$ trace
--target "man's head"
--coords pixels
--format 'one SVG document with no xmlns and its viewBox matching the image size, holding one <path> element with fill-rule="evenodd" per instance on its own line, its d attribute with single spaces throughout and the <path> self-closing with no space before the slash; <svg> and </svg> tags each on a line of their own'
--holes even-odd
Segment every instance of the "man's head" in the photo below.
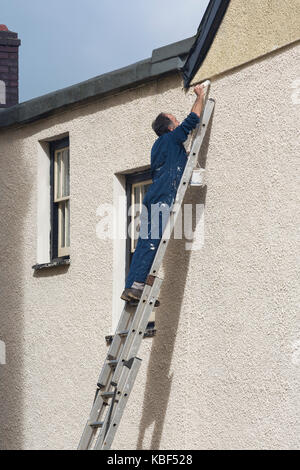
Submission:
<svg viewBox="0 0 300 470">
<path fill-rule="evenodd" d="M 180 124 L 176 118 L 172 114 L 160 113 L 154 121 L 153 120 L 152 127 L 153 129 L 158 136 L 160 136 L 175 129 Z"/>
</svg>

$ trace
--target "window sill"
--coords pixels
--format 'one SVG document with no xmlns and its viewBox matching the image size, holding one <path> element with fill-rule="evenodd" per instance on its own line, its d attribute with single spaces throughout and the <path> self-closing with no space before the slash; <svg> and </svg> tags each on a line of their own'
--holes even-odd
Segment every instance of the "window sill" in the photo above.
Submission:
<svg viewBox="0 0 300 470">
<path fill-rule="evenodd" d="M 40 270 L 45 269 L 51 268 L 59 266 L 70 265 L 70 259 L 68 258 L 60 258 L 62 259 L 57 259 L 52 261 L 48 263 L 40 264 L 36 264 L 32 266 L 32 270 L 33 269 L 36 271 Z"/>
<path fill-rule="evenodd" d="M 156 336 L 156 331 L 154 323 L 151 323 L 147 328 L 143 337 L 144 338 L 150 338 Z M 109 336 L 105 336 L 105 338 L 107 346 L 108 346 L 112 343 L 114 336 L 112 335 L 107 335 Z"/>
</svg>

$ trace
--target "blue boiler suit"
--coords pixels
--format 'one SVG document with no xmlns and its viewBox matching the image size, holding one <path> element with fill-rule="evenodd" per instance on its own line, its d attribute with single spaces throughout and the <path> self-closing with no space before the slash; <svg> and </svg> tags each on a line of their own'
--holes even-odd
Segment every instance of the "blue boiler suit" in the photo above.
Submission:
<svg viewBox="0 0 300 470">
<path fill-rule="evenodd" d="M 183 122 L 175 129 L 160 136 L 153 145 L 151 153 L 151 169 L 152 183 L 145 196 L 143 202 L 143 207 L 141 213 L 140 234 L 130 267 L 126 282 L 125 288 L 130 288 L 134 281 L 144 283 L 149 273 L 165 227 L 167 220 L 161 213 L 158 216 L 158 210 L 166 208 L 170 210 L 175 199 L 177 190 L 187 161 L 187 154 L 183 142 L 185 142 L 190 132 L 196 127 L 200 120 L 196 114 L 191 112 Z"/>
</svg>

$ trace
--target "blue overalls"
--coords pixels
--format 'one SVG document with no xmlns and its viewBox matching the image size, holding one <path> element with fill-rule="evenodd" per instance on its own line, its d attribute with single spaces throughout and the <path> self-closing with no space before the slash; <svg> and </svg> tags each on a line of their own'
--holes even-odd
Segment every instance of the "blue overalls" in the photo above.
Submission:
<svg viewBox="0 0 300 470">
<path fill-rule="evenodd" d="M 183 142 L 185 142 L 190 132 L 196 127 L 200 120 L 196 114 L 191 112 L 183 122 L 175 129 L 159 137 L 153 145 L 151 153 L 151 174 L 153 182 L 149 188 L 143 200 L 143 207 L 141 213 L 140 234 L 130 267 L 126 282 L 125 288 L 130 288 L 134 281 L 144 283 L 149 273 L 161 238 L 168 218 L 164 216 L 172 207 L 181 178 L 184 171 L 187 159 L 187 154 Z"/>
</svg>

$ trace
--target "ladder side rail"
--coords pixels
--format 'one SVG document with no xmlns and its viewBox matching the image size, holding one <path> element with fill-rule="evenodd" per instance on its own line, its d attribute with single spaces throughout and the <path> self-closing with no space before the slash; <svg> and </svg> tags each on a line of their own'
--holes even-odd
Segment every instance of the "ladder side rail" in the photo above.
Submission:
<svg viewBox="0 0 300 470">
<path fill-rule="evenodd" d="M 148 293 L 149 298 L 149 302 L 152 301 L 158 297 L 163 279 L 156 277 L 154 281 L 153 286 L 146 285 Z M 130 357 L 135 357 L 139 350 L 142 339 L 140 336 L 135 336 L 133 340 L 130 351 Z M 145 331 L 147 327 L 149 316 L 144 315 L 141 319 L 138 327 L 138 331 Z M 149 314 L 150 316 L 151 311 L 151 309 Z M 159 285 L 158 283 L 159 280 Z"/>
<path fill-rule="evenodd" d="M 121 359 L 118 363 L 114 372 L 112 380 L 112 384 L 117 384 L 123 368 L 123 362 L 121 361 L 126 361 L 135 356 L 132 352 L 132 348 L 133 344 L 140 345 L 142 341 L 147 325 L 149 318 L 156 300 L 159 294 L 160 288 L 163 280 L 159 278 L 156 278 L 153 286 L 145 285 L 142 296 L 137 308 L 136 314 L 133 320 L 131 330 L 128 334 L 122 351 Z M 145 324 L 146 321 L 146 326 L 143 330 L 140 326 L 143 319 Z M 135 351 L 139 348 L 135 347 L 134 349 Z"/>
<path fill-rule="evenodd" d="M 121 351 L 115 371 L 113 371 L 108 364 L 105 364 L 100 376 L 98 383 L 103 379 L 103 374 L 106 374 L 106 378 L 110 378 L 110 375 L 106 371 L 106 367 L 110 368 L 109 372 L 113 372 L 111 381 L 107 384 L 105 388 L 113 386 L 115 386 L 124 368 L 127 369 L 123 363 L 132 357 L 130 353 L 130 348 L 134 334 L 139 337 L 141 343 L 143 338 L 148 322 L 151 313 L 156 299 L 151 300 L 139 303 L 140 308 L 138 308 L 133 318 L 130 329 L 125 342 Z M 93 430 L 90 429 L 89 423 L 92 422 L 101 420 L 105 406 L 103 402 L 100 407 L 98 407 L 96 413 L 94 406 L 89 419 L 85 431 L 91 438 L 93 434 Z M 140 317 L 145 317 L 145 310 L 147 320 L 146 325 L 143 331 L 137 328 L 140 323 Z M 157 279 L 155 291 L 158 295 L 162 281 L 161 279 Z M 146 291 L 146 300 L 148 296 Z M 103 392 L 102 388 L 99 393 Z M 130 354 L 126 354 L 128 350 Z"/>
<path fill-rule="evenodd" d="M 133 360 L 132 365 L 128 372 L 124 378 L 124 382 L 119 390 L 120 394 L 118 405 L 113 412 L 111 417 L 111 421 L 105 436 L 101 433 L 98 437 L 95 445 L 94 450 L 106 449 L 106 450 L 110 449 L 112 443 L 117 430 L 125 408 L 136 378 L 138 372 L 141 365 L 141 359 L 135 357 Z"/>
<path fill-rule="evenodd" d="M 100 410 L 103 406 L 104 401 L 101 396 L 99 391 L 96 397 L 94 402 L 87 422 L 86 423 L 85 427 L 83 432 L 78 446 L 78 450 L 84 450 L 89 449 L 92 440 L 97 430 L 92 427 L 89 423 L 93 422 L 98 421 L 100 412 Z"/>
<path fill-rule="evenodd" d="M 112 372 L 111 366 L 106 362 L 113 358 L 117 360 L 121 353 L 124 343 L 124 341 L 119 335 L 115 334 L 107 354 L 106 360 L 98 379 L 97 385 L 102 388 L 106 388 L 107 384 L 109 383 L 109 379 Z M 132 306 L 125 305 L 117 326 L 116 332 L 123 331 L 129 329 L 133 319 Z"/>
<path fill-rule="evenodd" d="M 104 418 L 103 424 L 98 434 L 95 446 L 99 447 L 103 441 L 109 429 L 110 423 L 112 423 L 115 414 L 119 405 L 119 399 L 121 398 L 123 391 L 125 385 L 129 374 L 131 373 L 132 366 L 135 358 L 133 357 L 128 361 L 122 363 L 123 367 L 122 367 L 119 380 L 117 385 L 115 385 L 115 394 L 116 400 L 115 402 L 111 401 L 110 406 Z"/>
<path fill-rule="evenodd" d="M 130 304 L 126 303 L 125 304 L 124 309 L 119 321 L 117 327 L 115 331 L 116 332 L 124 331 L 128 329 L 130 324 L 132 323 L 134 315 L 136 310 L 136 306 L 131 306 Z M 119 348 L 121 343 L 122 343 L 122 339 L 115 334 L 114 336 L 107 355 L 109 358 L 109 356 L 117 358 Z M 122 315 L 123 317 L 126 311 L 126 318 L 122 320 Z"/>
<path fill-rule="evenodd" d="M 125 350 L 125 344 L 122 354 L 122 359 L 120 358 L 115 370 L 111 383 L 114 386 L 118 388 L 118 392 L 122 390 L 124 382 L 127 380 L 127 375 L 131 372 L 126 366 L 126 362 L 132 360 L 135 355 L 132 350 L 138 351 L 144 335 L 145 330 L 146 330 L 149 318 L 161 287 L 162 279 L 156 278 L 153 286 L 145 285 L 147 301 L 142 304 L 142 308 L 140 309 L 140 313 L 136 318 L 136 324 L 138 328 L 132 330 L 130 336 L 128 335 L 129 340 Z M 98 448 L 100 440 L 104 438 L 106 430 L 109 410 L 107 410 L 107 413 L 103 422 L 103 425 L 97 438 Z M 112 413 L 114 413 L 118 410 L 119 404 L 115 403 Z M 129 351 L 126 357 L 126 351 Z M 110 407 L 114 406 L 111 403 Z M 117 395 L 118 398 L 119 393 Z"/>
<path fill-rule="evenodd" d="M 105 406 L 104 403 L 105 403 L 100 394 L 100 390 L 98 388 L 98 392 L 94 402 L 84 429 L 78 448 L 79 450 L 88 448 L 94 435 L 97 431 L 91 427 L 89 423 L 101 420 L 101 415 Z M 110 381 L 113 371 L 110 365 L 106 361 L 109 359 L 110 355 L 115 356 L 120 348 L 122 342 L 121 338 L 115 335 L 112 343 L 110 346 L 105 362 L 103 366 L 97 383 L 98 387 L 101 386 L 101 390 L 108 390 L 110 386 Z M 117 326 L 117 331 L 123 330 L 127 328 L 132 316 L 131 308 L 125 305 Z"/>
<path fill-rule="evenodd" d="M 96 449 L 95 448 L 97 442 L 99 446 L 99 442 L 103 441 L 107 433 L 112 422 L 115 410 L 118 404 L 118 400 L 116 398 L 117 393 L 119 388 L 115 387 L 114 396 L 115 397 L 111 400 L 109 405 L 103 418 L 102 424 L 95 442 L 94 442 L 92 448 L 91 446 L 91 450 L 92 450 Z"/>
<path fill-rule="evenodd" d="M 109 427 L 112 422 L 115 413 L 118 407 L 119 400 L 122 395 L 122 392 L 126 382 L 127 378 L 131 371 L 134 358 L 133 358 L 128 361 L 122 362 L 122 367 L 118 384 L 114 384 L 114 400 L 111 400 L 109 407 L 106 413 L 102 422 L 102 426 L 97 437 L 95 447 L 97 444 L 97 447 L 101 446 L 101 441 L 103 441 L 108 431 Z"/>
</svg>

